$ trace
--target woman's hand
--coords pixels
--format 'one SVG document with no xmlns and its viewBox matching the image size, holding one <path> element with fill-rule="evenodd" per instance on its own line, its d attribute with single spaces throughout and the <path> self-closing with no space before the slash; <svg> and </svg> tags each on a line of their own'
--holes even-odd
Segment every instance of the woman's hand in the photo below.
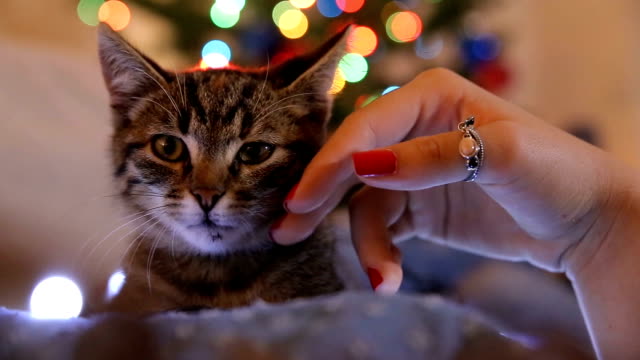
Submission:
<svg viewBox="0 0 640 360">
<path fill-rule="evenodd" d="M 553 270 L 570 270 L 591 255 L 576 252 L 584 241 L 598 242 L 603 210 L 607 211 L 611 198 L 612 166 L 603 152 L 549 125 L 518 108 L 481 89 L 450 71 L 438 69 L 425 72 L 404 87 L 384 96 L 348 117 L 310 164 L 299 184 L 285 204 L 289 212 L 278 228 L 272 230 L 273 239 L 282 244 L 290 244 L 305 238 L 336 205 L 347 190 L 359 181 L 367 185 L 353 197 L 350 206 L 352 237 L 362 264 L 377 291 L 396 292 L 402 279 L 399 255 L 392 241 L 416 236 L 493 257 L 514 260 L 527 260 L 540 267 Z M 475 127 L 485 144 L 485 161 L 474 184 L 461 182 L 469 173 L 457 148 L 463 135 L 456 126 L 469 116 L 476 116 Z"/>
</svg>

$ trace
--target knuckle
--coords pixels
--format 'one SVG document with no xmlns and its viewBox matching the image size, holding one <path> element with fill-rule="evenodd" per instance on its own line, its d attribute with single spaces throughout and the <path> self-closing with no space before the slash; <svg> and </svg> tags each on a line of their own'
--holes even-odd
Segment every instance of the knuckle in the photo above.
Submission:
<svg viewBox="0 0 640 360">
<path fill-rule="evenodd" d="M 418 76 L 425 81 L 447 81 L 445 82 L 456 81 L 459 77 L 459 75 L 449 69 L 441 67 L 437 67 L 424 71 Z"/>
<path fill-rule="evenodd" d="M 429 159 L 430 162 L 440 162 L 443 158 L 443 151 L 442 146 L 438 141 L 431 137 L 423 137 L 418 139 L 415 149 L 419 152 L 420 158 L 425 159 Z"/>
<path fill-rule="evenodd" d="M 506 121 L 500 124 L 499 136 L 496 136 L 497 141 L 492 141 L 492 152 L 486 157 L 492 171 L 496 174 L 498 178 L 507 179 L 511 178 L 520 172 L 522 163 L 527 151 L 526 149 L 528 141 L 526 132 L 519 125 Z M 479 130 L 482 136 L 482 127 Z"/>
</svg>

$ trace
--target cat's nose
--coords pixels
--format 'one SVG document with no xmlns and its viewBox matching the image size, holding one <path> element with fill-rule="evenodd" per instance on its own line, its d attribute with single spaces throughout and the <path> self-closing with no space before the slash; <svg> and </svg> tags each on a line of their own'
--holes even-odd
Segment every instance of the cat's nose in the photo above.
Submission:
<svg viewBox="0 0 640 360">
<path fill-rule="evenodd" d="M 207 214 L 209 213 L 211 209 L 215 206 L 218 201 L 224 194 L 224 192 L 212 189 L 204 188 L 196 189 L 191 190 L 192 195 L 194 196 L 202 210 Z"/>
</svg>

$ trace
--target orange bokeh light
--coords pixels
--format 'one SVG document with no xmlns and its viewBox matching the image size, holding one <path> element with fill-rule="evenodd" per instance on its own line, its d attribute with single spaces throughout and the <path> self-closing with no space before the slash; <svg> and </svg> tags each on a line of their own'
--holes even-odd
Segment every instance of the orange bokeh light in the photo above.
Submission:
<svg viewBox="0 0 640 360">
<path fill-rule="evenodd" d="M 337 0 L 336 3 L 339 8 L 346 13 L 352 13 L 356 12 L 361 9 L 364 4 L 365 0 Z"/>
<path fill-rule="evenodd" d="M 99 20 L 108 24 L 113 30 L 118 31 L 122 30 L 127 27 L 131 19 L 131 13 L 127 5 L 121 1 L 115 0 L 110 0 L 112 1 L 107 1 L 101 5 L 98 15 Z"/>
<path fill-rule="evenodd" d="M 352 32 L 347 42 L 348 50 L 346 51 L 359 54 L 363 56 L 368 56 L 372 54 L 377 49 L 378 43 L 378 38 L 374 31 L 370 27 L 364 26 L 357 26 Z"/>
<path fill-rule="evenodd" d="M 422 20 L 420 18 L 416 13 L 409 11 L 404 11 L 393 14 L 387 21 L 387 33 L 391 39 L 397 42 L 408 42 L 416 40 L 422 32 L 423 26 Z"/>
</svg>

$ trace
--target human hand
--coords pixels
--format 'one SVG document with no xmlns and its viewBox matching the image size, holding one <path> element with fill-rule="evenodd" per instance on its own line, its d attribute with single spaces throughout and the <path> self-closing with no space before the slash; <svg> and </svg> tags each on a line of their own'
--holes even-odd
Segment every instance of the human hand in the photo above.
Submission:
<svg viewBox="0 0 640 360">
<path fill-rule="evenodd" d="M 376 291 L 389 293 L 398 290 L 402 277 L 399 254 L 392 242 L 415 236 L 496 258 L 528 261 L 540 267 L 557 271 L 570 271 L 588 260 L 591 251 L 577 251 L 583 242 L 591 242 L 587 249 L 598 248 L 591 243 L 599 241 L 611 200 L 610 193 L 614 166 L 603 152 L 544 122 L 447 70 L 437 69 L 424 72 L 407 85 L 384 96 L 348 117 L 308 166 L 298 186 L 292 192 L 285 205 L 289 213 L 272 232 L 273 239 L 280 244 L 292 244 L 308 236 L 319 223 L 339 202 L 347 190 L 359 181 L 366 185 L 352 198 L 350 208 L 352 238 L 363 267 L 367 271 Z M 475 126 L 485 145 L 484 163 L 474 184 L 461 182 L 469 174 L 457 148 L 462 136 L 456 125 L 471 115 L 476 117 Z"/>
</svg>

